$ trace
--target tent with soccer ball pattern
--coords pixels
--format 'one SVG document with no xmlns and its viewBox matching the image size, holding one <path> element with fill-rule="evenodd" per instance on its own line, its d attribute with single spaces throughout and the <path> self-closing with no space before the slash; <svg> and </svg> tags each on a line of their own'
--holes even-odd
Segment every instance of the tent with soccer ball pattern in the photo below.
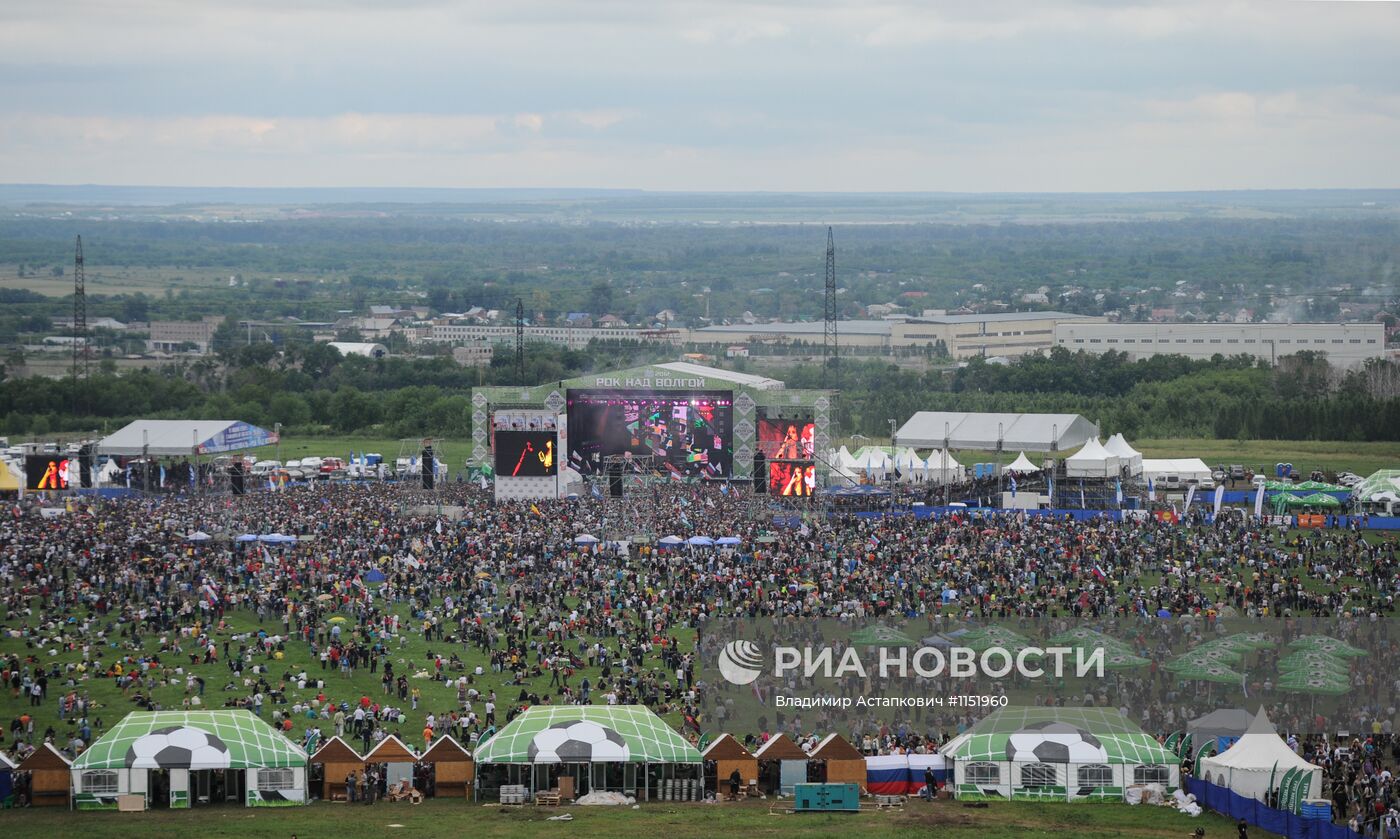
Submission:
<svg viewBox="0 0 1400 839">
<path fill-rule="evenodd" d="M 954 792 L 962 799 L 996 798 L 1007 799 L 1086 801 L 1122 801 L 1127 787 L 1140 784 L 1161 784 L 1168 792 L 1179 786 L 1179 768 L 1173 754 L 1116 709 L 1086 708 L 1007 708 L 997 710 L 943 748 L 943 753 L 952 763 Z"/>
<path fill-rule="evenodd" d="M 615 706 L 537 706 L 526 709 L 476 749 L 475 757 L 484 795 L 501 784 L 523 784 L 533 791 L 554 788 L 560 776 L 572 777 L 577 795 L 593 791 L 614 791 L 653 799 L 666 781 L 700 779 L 703 765 L 699 751 L 651 710 L 641 705 Z"/>
<path fill-rule="evenodd" d="M 75 806 L 81 809 L 115 809 L 118 795 L 143 795 L 149 798 L 156 791 L 150 780 L 153 772 L 162 773 L 168 782 L 169 806 L 180 808 L 204 797 L 200 791 L 208 788 L 208 773 L 219 773 L 224 790 L 242 790 L 241 799 L 249 806 L 304 804 L 306 799 L 308 757 L 305 751 L 249 710 L 228 710 L 130 712 L 75 760 L 71 768 Z"/>
</svg>

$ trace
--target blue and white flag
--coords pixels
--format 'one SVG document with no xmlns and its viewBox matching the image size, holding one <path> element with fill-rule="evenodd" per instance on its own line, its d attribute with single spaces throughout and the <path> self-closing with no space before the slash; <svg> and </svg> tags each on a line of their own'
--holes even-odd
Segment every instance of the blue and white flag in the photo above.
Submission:
<svg viewBox="0 0 1400 839">
<path fill-rule="evenodd" d="M 1123 504 L 1123 495 L 1121 479 L 1116 479 L 1115 483 L 1116 493 L 1116 502 L 1118 507 L 1121 508 Z"/>
<path fill-rule="evenodd" d="M 1010 479 L 1010 484 L 1011 494 L 1013 498 L 1016 496 L 1017 490 L 1017 483 L 1014 473 Z"/>
<path fill-rule="evenodd" d="M 604 495 L 600 487 L 597 483 L 591 484 L 591 493 L 595 498 L 602 499 Z"/>
<path fill-rule="evenodd" d="M 1153 479 L 1149 476 L 1147 480 L 1147 485 L 1148 495 L 1149 499 L 1155 499 L 1155 492 Z"/>
<path fill-rule="evenodd" d="M 166 469 L 162 464 L 159 468 L 159 486 L 164 487 L 166 483 Z"/>
</svg>

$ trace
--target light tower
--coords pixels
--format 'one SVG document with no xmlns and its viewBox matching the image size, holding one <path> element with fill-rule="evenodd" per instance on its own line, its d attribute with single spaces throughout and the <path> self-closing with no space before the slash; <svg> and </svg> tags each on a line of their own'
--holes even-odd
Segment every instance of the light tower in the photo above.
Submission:
<svg viewBox="0 0 1400 839">
<path fill-rule="evenodd" d="M 72 375 L 75 380 L 81 377 L 86 378 L 88 371 L 88 361 L 87 344 L 88 332 L 86 314 L 84 259 L 80 234 L 76 239 L 74 271 L 74 282 L 72 367 Z"/>
<path fill-rule="evenodd" d="M 518 382 L 521 386 L 525 385 L 524 336 L 524 325 L 523 302 L 522 298 L 517 298 L 515 330 L 516 328 L 515 340 L 516 339 L 515 353 L 516 369 Z"/>
<path fill-rule="evenodd" d="M 824 344 L 824 382 L 829 389 L 835 379 L 839 352 L 837 326 L 836 276 L 835 248 L 832 229 L 829 225 L 825 271 Z"/>
</svg>

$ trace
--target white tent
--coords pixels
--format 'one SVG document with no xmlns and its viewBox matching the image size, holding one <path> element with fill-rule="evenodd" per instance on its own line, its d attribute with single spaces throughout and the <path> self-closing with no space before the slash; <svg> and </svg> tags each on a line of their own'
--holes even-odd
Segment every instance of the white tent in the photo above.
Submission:
<svg viewBox="0 0 1400 839">
<path fill-rule="evenodd" d="M 1131 475 L 1140 475 L 1143 470 L 1143 456 L 1130 445 L 1122 434 L 1118 433 L 1110 437 L 1106 442 L 1104 447 L 1111 454 L 1119 458 L 1121 465 L 1129 468 Z"/>
<path fill-rule="evenodd" d="M 897 451 L 893 461 L 893 468 L 897 469 L 900 474 L 900 481 L 906 483 L 925 480 L 927 476 L 924 461 L 917 456 L 913 449 L 905 448 Z"/>
<path fill-rule="evenodd" d="M 852 471 L 856 469 L 858 465 L 857 459 L 844 444 L 838 452 L 838 457 L 835 465 L 839 467 L 841 470 Z"/>
<path fill-rule="evenodd" d="M 1318 798 L 1321 794 L 1321 768 L 1307 762 L 1290 748 L 1278 735 L 1261 707 L 1248 729 L 1231 747 L 1221 754 L 1203 759 L 1201 765 L 1205 778 L 1208 782 L 1225 787 L 1242 796 L 1263 801 L 1272 788 L 1276 789 L 1289 769 L 1313 770 L 1307 798 Z"/>
<path fill-rule="evenodd" d="M 868 447 L 863 449 L 858 457 L 854 470 L 857 474 L 868 475 L 874 479 L 883 479 L 889 466 L 889 458 L 885 452 L 875 447 Z"/>
<path fill-rule="evenodd" d="M 1037 466 L 1028 459 L 1024 452 L 1021 452 L 1013 463 L 1003 469 L 1004 472 L 1026 474 L 1042 471 Z"/>
<path fill-rule="evenodd" d="M 925 460 L 925 474 L 928 480 L 938 483 L 952 483 L 960 481 L 962 476 L 962 466 L 951 454 L 935 448 Z"/>
<path fill-rule="evenodd" d="M 1178 458 L 1176 459 L 1143 459 L 1142 464 L 1143 476 L 1159 483 L 1169 475 L 1177 475 L 1182 483 L 1192 480 L 1203 481 L 1211 478 L 1211 469 L 1200 458 Z"/>
<path fill-rule="evenodd" d="M 1119 459 L 1108 452 L 1096 438 L 1091 438 L 1080 451 L 1065 459 L 1066 476 L 1073 478 L 1104 478 L 1118 475 Z"/>
</svg>

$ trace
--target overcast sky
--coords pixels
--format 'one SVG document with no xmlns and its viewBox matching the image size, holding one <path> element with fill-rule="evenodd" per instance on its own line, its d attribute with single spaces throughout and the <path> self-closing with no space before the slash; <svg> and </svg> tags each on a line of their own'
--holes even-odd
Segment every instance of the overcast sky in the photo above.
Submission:
<svg viewBox="0 0 1400 839">
<path fill-rule="evenodd" d="M 579 0 L 5 0 L 0 3 L 0 182 L 239 186 L 607 187 L 661 190 L 1082 191 L 1400 186 L 1400 4 L 1263 2 L 914 2 Z"/>
</svg>

